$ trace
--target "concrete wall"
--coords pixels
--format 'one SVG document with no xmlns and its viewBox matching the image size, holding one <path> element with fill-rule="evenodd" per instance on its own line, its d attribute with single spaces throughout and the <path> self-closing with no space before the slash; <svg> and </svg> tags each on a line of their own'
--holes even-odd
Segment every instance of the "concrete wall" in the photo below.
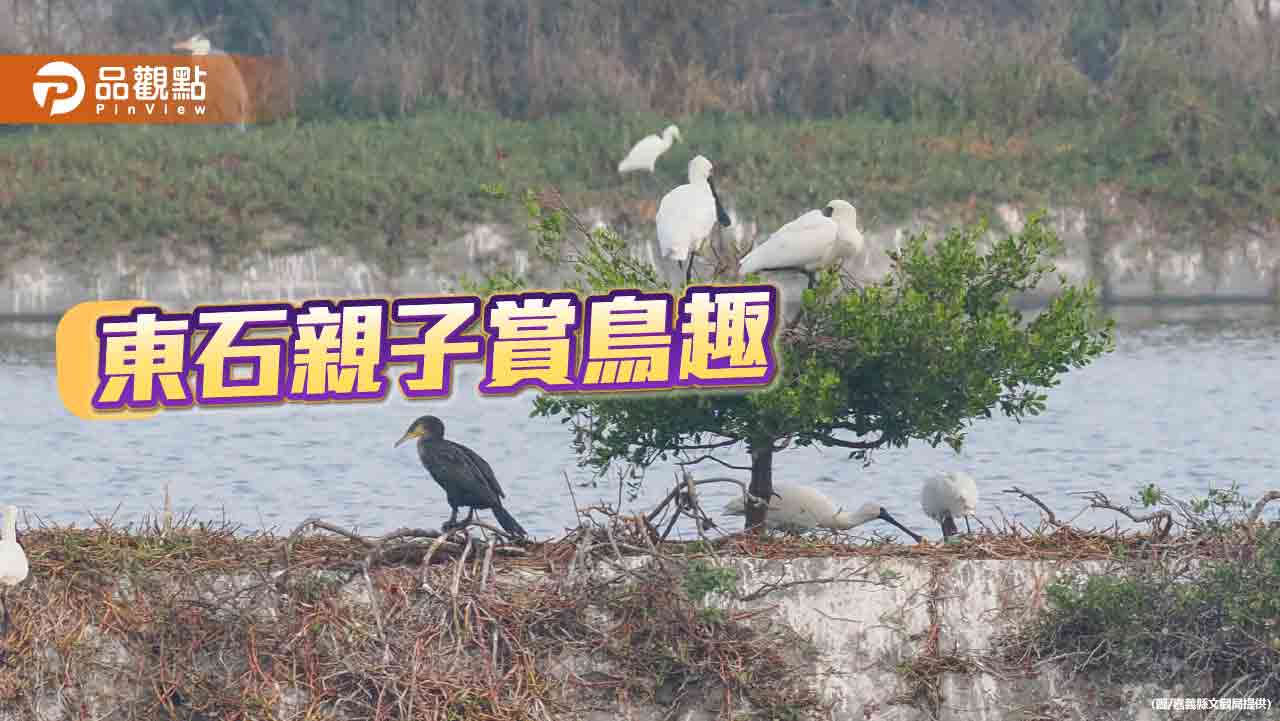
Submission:
<svg viewBox="0 0 1280 721">
<path fill-rule="evenodd" d="M 748 624 L 779 627 L 800 640 L 789 646 L 787 655 L 806 670 L 814 688 L 831 707 L 832 721 L 1024 721 L 1032 719 L 1107 721 L 1141 721 L 1170 718 L 1168 712 L 1152 710 L 1152 700 L 1159 697 L 1213 697 L 1211 690 L 1174 687 L 1157 678 L 1144 685 L 1120 685 L 1073 677 L 1065 667 L 1015 666 L 996 660 L 993 649 L 998 637 L 1043 607 L 1045 587 L 1062 574 L 1104 570 L 1100 562 L 1064 562 L 1017 560 L 933 561 L 916 558 L 820 558 L 780 560 L 730 559 L 739 574 L 735 598 L 709 596 L 704 603 L 732 611 L 757 611 Z M 121 642 L 90 631 L 75 639 L 42 640 L 46 669 L 21 669 L 22 676 L 43 677 L 36 715 L 0 705 L 0 721 L 38 718 L 44 721 L 85 717 L 108 719 L 120 689 L 112 688 L 106 674 L 131 662 Z M 596 708 L 561 718 L 600 721 L 616 719 L 701 721 L 719 717 L 722 695 L 714 690 L 690 694 L 668 707 L 627 705 L 583 696 L 575 706 Z M 48 682 L 62 683 L 58 650 L 67 645 L 92 650 L 104 677 L 75 679 L 77 705 L 67 707 Z M 563 657 L 552 661 L 552 673 L 583 672 L 602 667 L 594 658 Z M 369 604 L 359 576 L 338 594 L 348 604 Z M 520 582 L 542 575 L 528 569 L 506 568 L 496 571 Z M 291 695 L 283 693 L 278 715 L 290 719 Z M 602 623 L 609 623 L 607 608 L 598 609 Z M 751 601 L 735 600 L 755 593 Z"/>
<path fill-rule="evenodd" d="M 402 296 L 456 291 L 460 276 L 477 279 L 490 272 L 506 270 L 529 275 L 538 286 L 559 287 L 565 269 L 549 266 L 531 253 L 523 230 L 483 223 L 442 242 L 428 252 L 377 259 L 354 257 L 326 248 L 286 254 L 261 251 L 240 272 L 228 273 L 211 266 L 183 267 L 162 251 L 142 259 L 118 256 L 95 268 L 76 267 L 31 253 L 0 267 L 0 313 L 59 314 L 77 303 L 93 299 L 146 298 L 178 311 L 198 304 L 255 300 L 292 300 L 354 296 Z M 1178 238 L 1160 234 L 1144 209 L 1113 197 L 1102 199 L 1104 221 L 1093 221 L 1083 208 L 1051 208 L 1050 220 L 1065 245 L 1057 267 L 1071 282 L 1095 279 L 1111 301 L 1270 301 L 1276 298 L 1280 280 L 1280 228 L 1259 226 L 1215 237 Z M 920 211 L 906 222 L 878 228 L 864 228 L 867 252 L 847 264 L 847 269 L 860 278 L 878 278 L 890 267 L 884 251 L 897 247 L 914 232 L 940 233 L 953 221 L 943 212 Z M 991 221 L 994 232 L 1017 231 L 1025 222 L 1027 209 L 1011 204 L 998 205 Z M 771 231 L 746 218 L 736 218 L 729 232 L 738 243 L 762 242 Z M 652 259 L 653 244 L 648 223 L 623 233 L 630 237 L 635 255 Z M 289 246 L 301 240 L 298 228 L 281 227 L 264 234 L 262 247 Z M 596 224 L 610 222 L 600 210 L 590 208 L 584 216 Z M 804 286 L 779 278 L 797 294 Z M 1052 292 L 1056 283 L 1050 281 L 1042 290 Z"/>
</svg>

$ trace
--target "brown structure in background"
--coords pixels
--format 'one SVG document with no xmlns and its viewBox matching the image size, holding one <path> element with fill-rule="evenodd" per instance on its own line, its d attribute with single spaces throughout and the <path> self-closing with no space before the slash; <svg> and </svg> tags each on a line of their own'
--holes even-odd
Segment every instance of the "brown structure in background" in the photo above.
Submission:
<svg viewBox="0 0 1280 721">
<path fill-rule="evenodd" d="M 225 116 L 236 119 L 237 126 L 243 131 L 248 123 L 269 122 L 289 114 L 293 106 L 289 82 L 282 63 L 274 58 L 229 54 L 213 46 L 205 35 L 198 33 L 188 39 L 175 43 L 172 49 L 189 51 L 210 73 L 210 78 L 218 78 L 210 87 L 210 95 L 207 100 L 213 114 L 225 112 Z"/>
<path fill-rule="evenodd" d="M 195 64 L 204 67 L 210 75 L 206 100 L 212 115 L 230 118 L 244 132 L 247 123 L 251 121 L 250 98 L 242 73 L 234 58 L 213 46 L 204 34 L 198 33 L 188 39 L 174 43 L 173 49 L 189 51 L 196 60 Z"/>
</svg>

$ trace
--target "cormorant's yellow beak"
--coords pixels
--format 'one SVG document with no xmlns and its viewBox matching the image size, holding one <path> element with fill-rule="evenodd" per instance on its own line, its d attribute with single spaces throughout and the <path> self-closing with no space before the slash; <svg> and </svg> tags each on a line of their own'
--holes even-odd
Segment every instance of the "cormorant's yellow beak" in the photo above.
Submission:
<svg viewBox="0 0 1280 721">
<path fill-rule="evenodd" d="M 411 440 L 419 438 L 423 435 L 422 431 L 416 431 L 412 429 L 408 431 L 396 442 L 395 447 L 398 447 L 405 442 Z"/>
</svg>

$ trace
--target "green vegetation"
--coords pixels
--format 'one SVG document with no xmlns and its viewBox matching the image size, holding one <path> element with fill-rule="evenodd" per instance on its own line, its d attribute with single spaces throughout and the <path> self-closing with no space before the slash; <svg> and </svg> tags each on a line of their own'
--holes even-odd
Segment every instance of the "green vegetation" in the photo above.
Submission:
<svg viewBox="0 0 1280 721">
<path fill-rule="evenodd" d="M 397 121 L 354 121 L 266 127 L 243 135 L 214 130 L 116 129 L 43 131 L 0 136 L 0 169 L 8 179 L 0 194 L 0 222 L 8 250 L 59 259 L 89 270 L 118 253 L 145 254 L 165 247 L 185 261 L 212 261 L 216 267 L 234 269 L 242 253 L 255 250 L 283 253 L 321 245 L 387 265 L 428 256 L 436 245 L 460 236 L 465 222 L 518 220 L 484 193 L 483 184 L 501 182 L 511 187 L 555 186 L 577 207 L 601 206 L 614 213 L 617 225 L 647 235 L 656 197 L 641 178 L 619 178 L 613 168 L 628 143 L 661 122 L 656 116 L 621 117 L 583 110 L 542 121 L 509 120 L 489 113 L 440 106 Z M 678 144 L 659 164 L 657 181 L 663 188 L 680 184 L 686 162 L 696 152 L 713 157 L 726 201 L 766 232 L 806 209 L 843 195 L 858 205 L 866 226 L 903 219 L 915 208 L 942 208 L 952 222 L 971 221 L 1005 198 L 1043 204 L 1089 203 L 1100 182 L 1128 189 L 1159 209 L 1167 229 L 1197 217 L 1200 223 L 1267 218 L 1279 210 L 1280 144 L 1244 145 L 1230 156 L 1157 167 L 1134 160 L 1158 151 L 1158 138 L 1100 138 L 1097 144 L 1060 145 L 1060 141 L 1090 132 L 1087 127 L 1053 127 L 1020 139 L 993 143 L 974 134 L 949 137 L 867 116 L 804 122 L 702 115 L 682 121 L 689 142 Z M 1201 185 L 1207 164 L 1230 164 L 1241 170 L 1222 175 L 1224 187 Z M 803 138 L 814 138 L 816 150 L 804 151 Z"/>
<path fill-rule="evenodd" d="M 1050 609 L 1022 630 L 1010 648 L 1042 658 L 1056 658 L 1071 664 L 1077 671 L 1112 676 L 1117 680 L 1161 678 L 1214 684 L 1204 695 L 1275 698 L 1280 691 L 1280 533 L 1280 525 L 1253 526 L 1240 520 L 1247 505 L 1235 489 L 1212 490 L 1207 498 L 1181 503 L 1150 487 L 1134 500 L 1148 506 L 1175 508 L 1178 524 L 1192 531 L 1154 553 L 1128 552 L 1103 573 L 1075 575 L 1045 588 Z"/>
<path fill-rule="evenodd" d="M 850 457 L 866 460 L 872 451 L 906 446 L 911 439 L 961 448 L 968 424 L 996 409 L 1015 419 L 1036 415 L 1044 408 L 1045 394 L 1068 369 L 1086 365 L 1112 348 L 1112 321 L 1101 318 L 1094 287 L 1064 286 L 1041 313 L 1028 322 L 1009 302 L 1015 294 L 1037 286 L 1055 269 L 1050 261 L 1059 241 L 1036 214 L 1019 234 L 1000 239 L 987 253 L 978 250 L 987 228 L 983 225 L 954 230 L 931 244 L 924 235 L 907 239 L 902 250 L 889 253 L 895 268 L 882 282 L 857 288 L 828 270 L 817 287 L 806 291 L 798 318 L 775 333 L 774 350 L 779 369 L 770 387 L 699 393 L 695 397 L 645 394 L 620 397 L 542 394 L 534 399 L 533 416 L 560 417 L 574 432 L 574 447 L 582 461 L 602 473 L 618 464 L 633 474 L 670 457 L 690 466 L 745 446 L 751 475 L 750 494 L 763 499 L 771 498 L 773 456 L 788 448 L 818 444 L 850 451 Z M 629 256 L 624 242 L 606 228 L 589 232 L 576 216 L 562 207 L 545 208 L 529 193 L 524 200 L 543 254 L 577 274 L 576 291 L 606 292 L 615 288 L 664 289 L 657 270 Z M 758 527 L 768 509 L 754 504 L 748 507 L 747 527 Z M 519 287 L 520 278 L 502 278 L 501 283 Z M 495 283 L 487 291 L 506 289 Z"/>
<path fill-rule="evenodd" d="M 718 593 L 727 594 L 735 591 L 738 578 L 737 569 L 717 566 L 702 560 L 692 560 L 685 569 L 684 588 L 689 598 L 695 602 L 701 602 L 709 593 Z"/>
<path fill-rule="evenodd" d="M 523 121 L 442 105 L 396 121 L 358 121 L 268 126 L 243 135 L 216 130 L 108 129 L 20 133 L 0 138 L 0 167 L 9 179 L 0 195 L 0 225 L 46 245 L 51 256 L 76 257 L 111 250 L 153 249 L 162 240 L 227 256 L 240 249 L 291 250 L 262 245 L 261 232 L 283 223 L 299 228 L 298 246 L 329 245 L 376 256 L 379 251 L 424 252 L 442 237 L 456 237 L 460 223 L 512 219 L 486 199 L 480 185 L 500 181 L 511 187 L 555 186 L 575 205 L 598 204 L 647 229 L 644 200 L 657 201 L 640 178 L 618 178 L 614 166 L 629 144 L 662 121 L 651 114 L 629 117 L 583 110 L 540 121 Z M 1226 155 L 1157 165 L 1141 161 L 1162 151 L 1161 138 L 1119 126 L 1114 116 L 1064 123 L 1023 136 L 945 135 L 947 128 L 900 125 L 868 115 L 809 121 L 707 115 L 682 119 L 685 138 L 658 165 L 660 187 L 679 185 L 688 160 L 697 152 L 714 159 L 726 201 L 767 230 L 833 197 L 845 196 L 859 206 L 865 225 L 900 220 L 919 207 L 950 208 L 967 220 L 1006 198 L 1041 204 L 1083 202 L 1102 183 L 1116 185 L 1156 205 L 1182 211 L 1166 218 L 1169 225 L 1194 217 L 1204 222 L 1266 218 L 1280 212 L 1280 144 L 1247 141 Z M 1203 184 L 1206 173 L 1222 177 L 1218 184 Z"/>
<path fill-rule="evenodd" d="M 287 61 L 290 101 L 288 119 L 243 135 L 219 131 L 148 129 L 48 130 L 0 134 L 0 263 L 32 252 L 92 270 L 118 252 L 167 250 L 231 269 L 243 250 L 288 251 L 321 244 L 391 267 L 460 234 L 460 222 L 514 219 L 479 192 L 481 184 L 558 187 L 574 207 L 600 206 L 616 213 L 612 225 L 648 229 L 656 188 L 676 185 L 695 151 L 712 158 L 729 202 L 764 232 L 835 196 L 857 203 L 867 227 L 899 220 L 918 208 L 935 208 L 948 223 L 971 222 L 1001 201 L 1094 207 L 1103 189 L 1147 206 L 1162 232 L 1221 238 L 1219 227 L 1280 219 L 1280 126 L 1277 30 L 1229 4 L 1148 1 L 839 3 L 753 0 L 694 8 L 668 2 L 551 0 L 374 4 L 188 0 L 123 0 L 110 19 L 74 18 L 84 35 L 76 51 L 162 46 L 172 28 L 208 28 L 217 44 L 235 51 L 274 53 Z M 657 184 L 617 177 L 613 168 L 630 143 L 672 120 L 680 123 L 686 139 L 660 161 Z M 15 50 L 59 52 L 58 7 L 18 0 L 0 45 Z"/>
</svg>

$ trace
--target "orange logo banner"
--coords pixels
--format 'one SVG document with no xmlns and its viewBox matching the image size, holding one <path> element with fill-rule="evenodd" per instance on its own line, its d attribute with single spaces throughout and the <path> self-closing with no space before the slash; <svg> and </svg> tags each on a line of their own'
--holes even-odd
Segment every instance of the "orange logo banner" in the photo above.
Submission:
<svg viewBox="0 0 1280 721">
<path fill-rule="evenodd" d="M 270 119 L 282 109 L 278 97 L 269 97 L 282 86 L 281 61 L 271 58 L 217 54 L 213 55 L 72 55 L 60 56 L 0 55 L 0 124 L 246 124 Z"/>
</svg>

